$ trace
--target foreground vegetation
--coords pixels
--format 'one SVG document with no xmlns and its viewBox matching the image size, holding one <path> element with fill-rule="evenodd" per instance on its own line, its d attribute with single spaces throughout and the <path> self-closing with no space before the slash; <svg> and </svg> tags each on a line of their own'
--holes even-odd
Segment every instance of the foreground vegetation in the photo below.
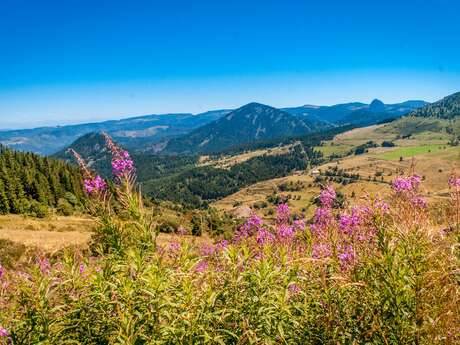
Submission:
<svg viewBox="0 0 460 345">
<path fill-rule="evenodd" d="M 278 204 L 276 219 L 272 224 L 265 224 L 254 214 L 236 230 L 230 242 L 216 238 L 214 245 L 191 245 L 184 229 L 179 227 L 176 242 L 162 245 L 157 240 L 156 215 L 143 206 L 141 197 L 135 190 L 133 165 L 129 155 L 117 147 L 107 138 L 109 147 L 113 153 L 114 193 L 109 192 L 108 184 L 83 166 L 87 191 L 92 199 L 91 212 L 99 218 L 99 224 L 89 252 L 68 251 L 52 258 L 39 256 L 23 267 L 9 268 L 0 267 L 0 341 L 17 344 L 49 343 L 114 344 L 184 344 L 205 343 L 228 344 L 455 344 L 460 341 L 460 253 L 459 248 L 460 180 L 453 175 L 449 181 L 451 200 L 440 208 L 433 208 L 418 194 L 421 178 L 414 173 L 394 178 L 392 195 L 387 201 L 366 194 L 354 206 L 337 200 L 337 195 L 329 185 L 324 187 L 318 199 L 319 205 L 312 220 L 294 219 L 287 204 Z"/>
</svg>

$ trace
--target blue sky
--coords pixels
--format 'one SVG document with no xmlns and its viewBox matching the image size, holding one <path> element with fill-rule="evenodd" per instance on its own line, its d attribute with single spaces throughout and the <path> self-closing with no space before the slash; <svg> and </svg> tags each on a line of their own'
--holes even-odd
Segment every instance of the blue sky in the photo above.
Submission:
<svg viewBox="0 0 460 345">
<path fill-rule="evenodd" d="M 181 112 L 198 112 L 210 109 L 236 107 L 251 101 L 257 101 L 280 107 L 306 104 L 331 104 L 350 101 L 369 101 L 377 97 L 388 103 L 411 99 L 435 100 L 460 89 L 460 2 L 451 0 L 361 1 L 352 0 L 318 1 L 263 1 L 175 0 L 161 1 L 1 0 L 0 8 L 0 128 L 72 123 L 154 113 Z"/>
</svg>

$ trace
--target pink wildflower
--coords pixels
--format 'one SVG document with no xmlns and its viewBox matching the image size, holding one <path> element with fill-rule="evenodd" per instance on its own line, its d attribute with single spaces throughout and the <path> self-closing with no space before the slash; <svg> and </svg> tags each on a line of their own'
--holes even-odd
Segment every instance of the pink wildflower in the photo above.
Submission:
<svg viewBox="0 0 460 345">
<path fill-rule="evenodd" d="M 455 188 L 460 188 L 460 178 L 459 178 L 455 176 L 451 176 L 448 181 L 449 186 Z"/>
<path fill-rule="evenodd" d="M 51 266 L 47 258 L 39 258 L 37 261 L 37 263 L 39 267 L 42 274 L 49 274 L 51 267 Z"/>
<path fill-rule="evenodd" d="M 5 328 L 1 327 L 0 328 L 0 337 L 8 337 L 9 335 L 9 333 Z"/>
<path fill-rule="evenodd" d="M 356 255 L 354 250 L 352 246 L 344 246 L 338 255 L 338 258 L 340 262 L 342 269 L 346 269 L 348 266 L 352 264 L 354 260 Z"/>
<path fill-rule="evenodd" d="M 398 176 L 393 182 L 393 189 L 398 193 L 414 191 L 418 188 L 421 182 L 421 178 L 419 175 L 415 174 L 414 175 L 407 177 Z"/>
<path fill-rule="evenodd" d="M 289 207 L 286 203 L 283 203 L 279 204 L 276 211 L 277 215 L 277 223 L 286 223 L 289 221 L 291 213 Z"/>
<path fill-rule="evenodd" d="M 427 200 L 422 197 L 416 196 L 411 199 L 411 203 L 414 207 L 419 208 L 426 208 L 427 206 Z"/>
<path fill-rule="evenodd" d="M 200 251 L 202 256 L 210 256 L 216 253 L 216 247 L 213 245 L 205 245 L 201 247 Z"/>
<path fill-rule="evenodd" d="M 374 209 L 377 210 L 378 210 L 383 214 L 388 214 L 389 212 L 389 207 L 388 203 L 385 202 L 381 200 L 377 200 L 374 205 Z"/>
<path fill-rule="evenodd" d="M 318 259 L 325 258 L 332 256 L 332 253 L 330 248 L 329 245 L 325 244 L 314 244 L 312 248 L 312 256 L 314 259 Z"/>
<path fill-rule="evenodd" d="M 106 190 L 107 186 L 106 182 L 98 175 L 96 177 L 87 179 L 84 180 L 84 184 L 85 190 L 88 195 L 95 193 L 101 192 Z"/>
<path fill-rule="evenodd" d="M 265 244 L 274 240 L 274 235 L 270 232 L 267 230 L 263 228 L 259 229 L 259 230 L 257 234 L 256 240 L 258 244 L 262 246 Z"/>
<path fill-rule="evenodd" d="M 321 192 L 319 197 L 321 205 L 328 208 L 332 207 L 333 203 L 336 198 L 336 193 L 332 187 L 330 186 L 329 186 L 324 189 Z"/>
<path fill-rule="evenodd" d="M 293 283 L 288 286 L 288 290 L 291 295 L 296 295 L 300 293 L 301 291 L 300 287 L 295 283 Z"/>
<path fill-rule="evenodd" d="M 84 273 L 85 269 L 85 265 L 82 263 L 80 263 L 79 268 L 79 273 L 82 274 Z"/>
<path fill-rule="evenodd" d="M 116 157 L 112 160 L 112 171 L 113 175 L 119 178 L 123 176 L 131 173 L 134 169 L 134 164 L 127 151 L 122 151 L 122 156 Z"/>
<path fill-rule="evenodd" d="M 197 265 L 195 269 L 196 272 L 201 273 L 205 271 L 208 267 L 208 262 L 204 260 L 200 261 Z"/>
<path fill-rule="evenodd" d="M 0 265 L 0 279 L 2 279 L 2 278 L 5 274 L 5 270 L 1 264 Z"/>
<path fill-rule="evenodd" d="M 176 252 L 180 250 L 181 246 L 180 243 L 176 242 L 171 242 L 168 247 L 168 250 L 172 252 Z"/>
<path fill-rule="evenodd" d="M 295 234 L 294 229 L 293 227 L 282 224 L 283 225 L 278 226 L 278 233 L 279 238 L 284 239 L 291 239 L 294 235 Z"/>
<path fill-rule="evenodd" d="M 301 219 L 297 220 L 295 220 L 293 224 L 295 231 L 304 231 L 306 227 L 305 221 Z"/>
</svg>

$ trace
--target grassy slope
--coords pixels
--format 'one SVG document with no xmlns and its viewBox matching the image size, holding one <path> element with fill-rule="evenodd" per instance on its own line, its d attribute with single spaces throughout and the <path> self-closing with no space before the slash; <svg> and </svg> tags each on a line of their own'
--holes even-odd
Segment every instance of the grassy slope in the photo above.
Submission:
<svg viewBox="0 0 460 345">
<path fill-rule="evenodd" d="M 346 153 L 355 147 L 371 140 L 379 144 L 385 140 L 394 142 L 397 146 L 392 148 L 380 148 L 370 149 L 367 154 L 347 157 L 319 167 L 323 172 L 328 168 L 336 165 L 350 173 L 359 173 L 365 180 L 344 186 L 336 185 L 337 190 L 349 197 L 353 194 L 359 195 L 365 192 L 378 193 L 384 196 L 390 191 L 390 184 L 394 177 L 402 172 L 409 172 L 414 164 L 415 170 L 425 178 L 423 193 L 432 201 L 444 199 L 448 194 L 447 181 L 452 171 L 460 171 L 460 147 L 451 147 L 446 144 L 453 135 L 446 132 L 446 127 L 452 128 L 455 134 L 459 128 L 460 122 L 436 119 L 422 118 L 403 118 L 388 124 L 378 125 L 363 128 L 359 128 L 337 135 L 333 140 L 325 142 L 318 148 L 326 155 Z M 275 193 L 294 196 L 289 202 L 294 212 L 311 215 L 315 207 L 312 203 L 312 198 L 318 194 L 320 188 L 312 186 L 313 177 L 305 175 L 295 175 L 263 182 L 250 186 L 213 204 L 218 209 L 238 213 L 244 210 L 243 214 L 247 214 L 250 207 L 259 202 L 266 201 L 268 196 Z M 301 191 L 291 192 L 279 192 L 277 186 L 285 181 L 304 182 L 304 187 Z M 257 211 L 260 215 L 270 218 L 270 209 L 274 209 L 274 204 Z M 372 181 L 376 173 L 379 175 L 376 182 Z M 409 138 L 401 138 L 411 133 Z"/>
</svg>

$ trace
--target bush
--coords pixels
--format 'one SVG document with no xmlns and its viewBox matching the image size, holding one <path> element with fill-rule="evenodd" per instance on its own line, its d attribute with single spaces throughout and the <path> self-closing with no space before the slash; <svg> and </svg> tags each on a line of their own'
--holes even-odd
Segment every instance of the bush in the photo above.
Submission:
<svg viewBox="0 0 460 345">
<path fill-rule="evenodd" d="M 383 147 L 394 147 L 396 146 L 393 142 L 389 141 L 383 141 L 381 145 Z"/>
<path fill-rule="evenodd" d="M 62 198 L 58 200 L 57 209 L 58 213 L 65 216 L 70 216 L 73 214 L 74 210 L 72 205 L 65 199 L 62 199 Z"/>
<path fill-rule="evenodd" d="M 29 207 L 29 215 L 39 218 L 46 218 L 49 214 L 49 210 L 48 206 L 47 206 L 35 201 L 31 201 Z"/>
</svg>

